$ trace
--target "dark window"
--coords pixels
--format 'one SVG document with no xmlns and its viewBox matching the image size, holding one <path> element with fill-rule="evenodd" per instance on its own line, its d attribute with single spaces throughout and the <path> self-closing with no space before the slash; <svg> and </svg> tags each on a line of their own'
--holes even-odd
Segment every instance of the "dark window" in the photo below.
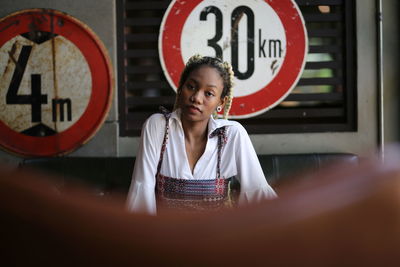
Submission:
<svg viewBox="0 0 400 267">
<path fill-rule="evenodd" d="M 340 131 L 357 131 L 356 69 L 355 0 L 296 0 L 306 22 L 309 41 L 309 49 L 305 69 L 297 85 L 288 97 L 275 108 L 255 117 L 247 119 L 237 119 L 251 133 L 290 133 Z M 159 62 L 158 47 L 158 36 L 161 20 L 170 1 L 156 0 L 127 0 L 117 1 L 118 33 L 118 87 L 120 136 L 139 136 L 142 125 L 147 117 L 158 111 L 158 107 L 162 105 L 171 110 L 175 99 L 175 93 L 166 80 Z"/>
</svg>

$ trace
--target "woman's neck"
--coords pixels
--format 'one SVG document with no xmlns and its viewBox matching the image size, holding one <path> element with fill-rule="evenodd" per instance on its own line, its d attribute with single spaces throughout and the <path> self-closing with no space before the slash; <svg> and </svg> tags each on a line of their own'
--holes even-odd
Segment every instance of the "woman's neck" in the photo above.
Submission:
<svg viewBox="0 0 400 267">
<path fill-rule="evenodd" d="M 185 136 L 185 140 L 190 143 L 195 142 L 206 139 L 207 133 L 207 131 L 208 121 L 195 122 L 187 121 L 182 121 L 182 125 L 184 132 Z"/>
</svg>

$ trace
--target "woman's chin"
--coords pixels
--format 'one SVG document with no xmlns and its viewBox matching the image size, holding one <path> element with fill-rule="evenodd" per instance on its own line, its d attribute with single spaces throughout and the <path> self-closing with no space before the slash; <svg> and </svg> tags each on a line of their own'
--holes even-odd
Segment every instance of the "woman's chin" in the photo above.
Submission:
<svg viewBox="0 0 400 267">
<path fill-rule="evenodd" d="M 207 116 L 206 118 L 203 114 L 199 113 L 182 113 L 182 119 L 187 121 L 196 122 L 203 121 L 209 118 Z"/>
</svg>

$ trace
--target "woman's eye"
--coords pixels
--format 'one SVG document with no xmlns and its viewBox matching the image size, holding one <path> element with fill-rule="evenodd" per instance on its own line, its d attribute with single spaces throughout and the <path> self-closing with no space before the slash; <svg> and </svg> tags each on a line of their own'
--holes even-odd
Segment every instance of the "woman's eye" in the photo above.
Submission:
<svg viewBox="0 0 400 267">
<path fill-rule="evenodd" d="M 206 94 L 205 92 L 206 96 L 214 96 L 214 94 L 210 92 L 206 92 Z"/>
<path fill-rule="evenodd" d="M 195 86 L 188 84 L 187 87 L 188 89 L 193 90 L 195 89 Z"/>
</svg>

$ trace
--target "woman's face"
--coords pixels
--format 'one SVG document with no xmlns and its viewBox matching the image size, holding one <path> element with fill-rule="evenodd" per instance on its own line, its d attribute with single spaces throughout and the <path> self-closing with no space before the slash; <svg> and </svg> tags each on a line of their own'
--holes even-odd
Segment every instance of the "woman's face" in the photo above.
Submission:
<svg viewBox="0 0 400 267">
<path fill-rule="evenodd" d="M 224 101 L 222 101 L 221 96 L 223 89 L 223 81 L 219 73 L 215 68 L 207 66 L 201 66 L 190 73 L 187 79 L 183 84 L 181 90 L 181 94 L 179 100 L 180 107 L 182 111 L 182 119 L 195 122 L 196 121 L 201 121 L 208 120 L 211 114 L 216 110 L 217 106 L 222 105 Z"/>
</svg>

